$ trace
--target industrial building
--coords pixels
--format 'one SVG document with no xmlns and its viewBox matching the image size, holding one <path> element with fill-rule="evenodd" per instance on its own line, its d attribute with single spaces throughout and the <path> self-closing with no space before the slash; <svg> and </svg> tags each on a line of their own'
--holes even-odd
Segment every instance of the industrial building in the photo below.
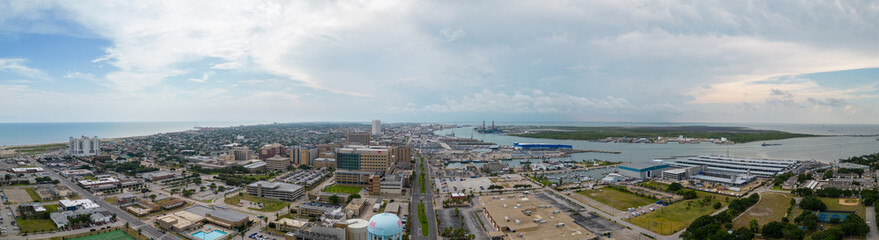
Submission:
<svg viewBox="0 0 879 240">
<path fill-rule="evenodd" d="M 254 196 L 276 199 L 288 201 L 292 201 L 301 196 L 305 189 L 299 185 L 280 182 L 275 182 L 259 181 L 247 185 L 246 190 L 247 194 L 256 195 Z"/>
<path fill-rule="evenodd" d="M 697 175 L 702 173 L 706 170 L 705 166 L 693 166 L 695 167 L 679 168 L 670 169 L 662 171 L 662 179 L 673 180 L 683 180 L 688 178 L 693 175 Z"/>
<path fill-rule="evenodd" d="M 777 174 L 782 174 L 792 170 L 799 166 L 800 161 L 792 160 L 776 160 L 752 158 L 731 157 L 711 155 L 703 155 L 703 156 L 680 158 L 673 161 L 669 164 L 676 167 L 683 167 L 706 166 L 706 171 L 719 172 L 733 174 L 741 174 L 756 175 L 762 177 L 771 177 Z"/>
<path fill-rule="evenodd" d="M 638 163 L 632 163 L 619 166 L 619 174 L 627 177 L 640 179 L 644 179 L 661 176 L 661 172 L 670 166 L 667 164 L 648 162 L 640 162 Z"/>
</svg>

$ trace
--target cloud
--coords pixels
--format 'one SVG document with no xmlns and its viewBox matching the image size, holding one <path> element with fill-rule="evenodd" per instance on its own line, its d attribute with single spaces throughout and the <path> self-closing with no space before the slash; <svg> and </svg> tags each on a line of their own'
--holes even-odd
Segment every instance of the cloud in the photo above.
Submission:
<svg viewBox="0 0 879 240">
<path fill-rule="evenodd" d="M 466 31 L 460 28 L 445 28 L 440 31 L 441 36 L 445 41 L 450 42 L 460 39 L 466 36 Z"/>
<path fill-rule="evenodd" d="M 206 72 L 205 74 L 204 72 L 201 78 L 191 78 L 187 80 L 187 81 L 199 83 L 204 83 L 208 81 L 209 76 L 213 74 L 212 72 Z"/>
<path fill-rule="evenodd" d="M 649 104 L 641 106 L 636 106 L 630 103 L 627 99 L 613 96 L 607 96 L 603 98 L 593 98 L 577 96 L 553 92 L 547 94 L 540 90 L 534 90 L 530 92 L 515 92 L 511 94 L 486 89 L 469 96 L 465 96 L 459 99 L 446 99 L 444 104 L 431 104 L 418 108 L 415 104 L 409 103 L 406 106 L 394 109 L 398 111 L 427 112 L 439 112 L 443 113 L 462 112 L 483 112 L 525 114 L 534 113 L 628 113 L 636 111 L 663 112 L 682 112 L 681 108 L 667 103 L 659 104 Z"/>
<path fill-rule="evenodd" d="M 27 61 L 26 59 L 18 58 L 0 58 L 0 72 L 9 72 L 20 76 L 28 79 L 48 81 L 53 80 L 46 73 L 38 69 L 32 68 L 25 65 Z"/>
</svg>

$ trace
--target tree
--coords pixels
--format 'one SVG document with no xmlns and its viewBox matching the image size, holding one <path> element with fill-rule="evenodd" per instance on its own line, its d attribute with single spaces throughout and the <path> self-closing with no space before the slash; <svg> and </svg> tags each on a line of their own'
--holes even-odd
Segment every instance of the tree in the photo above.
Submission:
<svg viewBox="0 0 879 240">
<path fill-rule="evenodd" d="M 810 196 L 806 196 L 808 197 L 803 197 L 799 205 L 801 208 L 816 211 L 822 211 L 827 209 L 827 206 L 818 198 Z"/>
<path fill-rule="evenodd" d="M 731 235 L 732 239 L 739 240 L 749 240 L 753 239 L 755 234 L 750 230 L 743 227 L 734 231 Z"/>
<path fill-rule="evenodd" d="M 783 232 L 782 232 L 785 226 L 785 224 L 777 221 L 773 221 L 773 222 L 768 223 L 762 227 L 761 232 L 761 233 L 764 237 L 773 238 L 779 238 L 783 237 Z"/>
<path fill-rule="evenodd" d="M 713 206 L 714 209 L 720 209 L 722 206 L 723 205 L 719 202 L 715 202 L 715 204 Z"/>
<path fill-rule="evenodd" d="M 149 199 L 150 197 L 151 201 L 155 201 L 156 196 L 157 198 L 156 194 L 151 194 L 150 196 L 149 194 Z"/>
<path fill-rule="evenodd" d="M 679 183 L 676 182 L 671 184 L 667 187 L 667 191 L 672 192 L 676 192 L 681 189 L 682 189 L 683 186 Z"/>
<path fill-rule="evenodd" d="M 757 220 L 755 219 L 751 219 L 749 222 L 751 232 L 758 233 L 760 228 L 760 226 Z"/>
<path fill-rule="evenodd" d="M 784 238 L 791 240 L 799 240 L 804 238 L 805 234 L 805 232 L 799 228 L 794 225 L 790 224 L 786 224 L 782 230 L 782 234 Z"/>
<path fill-rule="evenodd" d="M 828 169 L 828 170 L 824 172 L 823 177 L 823 179 L 828 179 L 832 178 L 834 174 L 833 175 L 833 171 L 832 169 Z"/>
<path fill-rule="evenodd" d="M 689 191 L 688 191 L 683 194 L 683 198 L 686 199 L 694 199 L 698 197 L 697 193 L 695 191 L 691 190 Z"/>
<path fill-rule="evenodd" d="M 339 197 L 336 195 L 332 195 L 327 199 L 331 202 L 330 203 L 334 204 L 334 205 L 339 203 L 340 201 Z"/>
<path fill-rule="evenodd" d="M 138 229 L 137 233 L 138 231 L 138 239 L 140 239 L 142 235 L 142 229 Z"/>
<path fill-rule="evenodd" d="M 274 222 L 270 222 L 269 224 L 268 222 L 268 227 L 273 229 L 276 228 L 276 224 Z"/>
</svg>

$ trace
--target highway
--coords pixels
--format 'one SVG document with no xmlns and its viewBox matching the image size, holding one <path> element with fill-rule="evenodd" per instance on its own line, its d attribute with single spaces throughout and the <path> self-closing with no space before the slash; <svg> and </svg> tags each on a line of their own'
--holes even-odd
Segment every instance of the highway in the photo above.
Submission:
<svg viewBox="0 0 879 240">
<path fill-rule="evenodd" d="M 419 165 L 424 162 L 420 156 L 416 161 L 415 170 L 418 175 L 425 174 L 426 184 L 425 182 L 426 193 L 422 194 L 420 185 L 417 178 L 415 179 L 415 183 L 412 189 L 412 199 L 410 203 L 410 218 L 408 222 L 411 226 L 410 238 L 414 240 L 421 240 L 426 239 L 433 240 L 438 239 L 437 232 L 436 218 L 433 203 L 433 192 L 432 183 L 430 175 L 430 164 L 424 163 L 426 172 L 421 172 Z M 421 225 L 418 218 L 417 202 L 424 202 L 428 223 L 428 236 L 423 236 L 421 230 Z"/>
</svg>

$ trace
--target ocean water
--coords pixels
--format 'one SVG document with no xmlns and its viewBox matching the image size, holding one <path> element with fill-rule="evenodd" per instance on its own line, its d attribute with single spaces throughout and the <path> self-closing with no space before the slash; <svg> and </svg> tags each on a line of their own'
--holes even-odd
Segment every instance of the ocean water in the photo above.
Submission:
<svg viewBox="0 0 879 240">
<path fill-rule="evenodd" d="M 251 122 L 78 122 L 74 123 L 0 123 L 0 146 L 34 144 L 54 143 L 67 142 L 70 137 L 91 136 L 97 136 L 101 138 L 112 138 L 138 136 L 150 135 L 160 133 L 183 131 L 192 129 L 196 126 L 203 127 L 223 127 L 252 124 L 258 124 Z"/>
<path fill-rule="evenodd" d="M 670 143 L 666 144 L 606 143 L 576 140 L 563 140 L 528 138 L 493 134 L 481 134 L 474 131 L 471 126 L 437 131 L 438 135 L 448 135 L 454 133 L 458 137 L 470 137 L 503 145 L 511 145 L 516 142 L 570 144 L 576 149 L 617 151 L 621 154 L 593 153 L 584 153 L 574 154 L 569 158 L 576 161 L 597 159 L 602 160 L 633 162 L 644 162 L 659 158 L 669 158 L 679 156 L 698 155 L 709 154 L 778 159 L 816 160 L 824 162 L 830 162 L 849 157 L 879 152 L 879 142 L 876 137 L 831 136 L 789 139 L 729 145 L 721 145 L 709 143 L 691 144 Z M 655 124 L 581 123 L 555 123 L 551 124 L 543 123 L 517 123 L 517 125 L 535 125 L 550 126 L 554 125 L 575 126 L 610 126 L 697 125 L 724 126 L 744 126 L 757 129 L 776 130 L 819 135 L 872 135 L 879 134 L 879 125 L 768 124 L 763 125 L 733 124 L 695 124 L 691 123 Z M 763 142 L 783 145 L 761 147 Z"/>
</svg>

